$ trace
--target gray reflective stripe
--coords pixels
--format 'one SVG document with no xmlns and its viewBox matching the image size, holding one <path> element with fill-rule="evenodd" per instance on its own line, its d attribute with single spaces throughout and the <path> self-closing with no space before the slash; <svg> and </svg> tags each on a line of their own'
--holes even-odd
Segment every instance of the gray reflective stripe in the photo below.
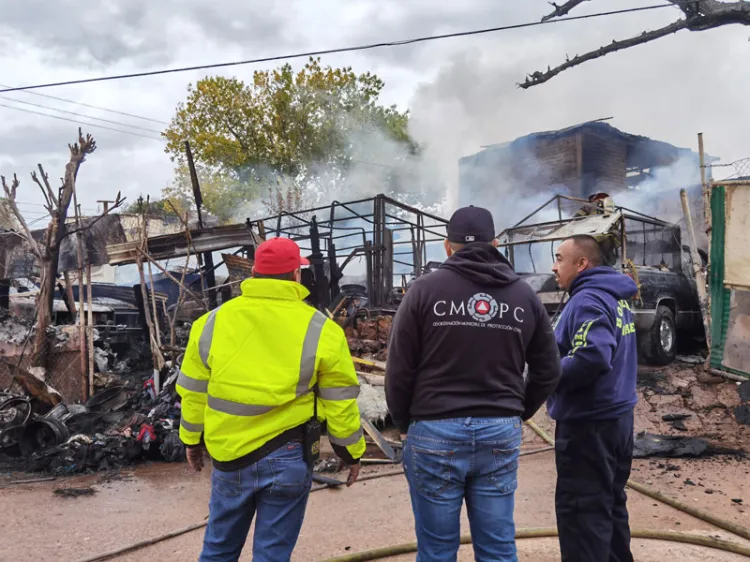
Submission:
<svg viewBox="0 0 750 562">
<path fill-rule="evenodd" d="M 210 350 L 212 342 L 216 316 L 220 308 L 220 306 L 210 312 L 200 336 L 198 344 L 200 358 L 207 369 L 210 369 L 208 362 Z"/>
<path fill-rule="evenodd" d="M 181 426 L 188 431 L 193 432 L 200 433 L 204 431 L 204 424 L 195 424 L 187 422 L 183 417 L 180 422 Z"/>
<path fill-rule="evenodd" d="M 348 446 L 356 444 L 360 439 L 363 435 L 363 430 L 361 426 L 359 429 L 349 436 L 344 438 L 335 437 L 329 433 L 329 439 L 331 443 L 336 445 L 343 446 Z"/>
<path fill-rule="evenodd" d="M 353 386 L 326 388 L 319 388 L 319 398 L 327 400 L 344 400 L 355 399 L 359 396 L 360 388 L 357 384 Z"/>
<path fill-rule="evenodd" d="M 267 406 L 244 404 L 217 398 L 209 395 L 207 401 L 208 406 L 212 409 L 216 411 L 238 416 L 258 416 L 269 412 L 275 409 L 275 406 Z"/>
<path fill-rule="evenodd" d="M 200 380 L 188 377 L 184 372 L 180 371 L 176 384 L 190 391 L 202 393 L 206 393 L 208 389 L 208 380 Z"/>
<path fill-rule="evenodd" d="M 300 363 L 300 375 L 296 390 L 296 397 L 302 396 L 310 392 L 310 384 L 314 374 L 318 343 L 325 323 L 327 319 L 325 315 L 316 311 L 313 315 L 308 326 L 304 341 Z M 209 395 L 207 401 L 208 406 L 215 411 L 238 416 L 258 416 L 273 411 L 277 406 L 256 405 L 239 403 L 214 397 Z M 212 339 L 217 308 L 209 315 L 199 340 L 199 351 L 204 364 L 209 368 L 207 362 Z M 341 391 L 356 388 L 358 394 L 358 387 L 346 387 Z M 343 397 L 330 399 L 347 399 Z M 336 391 L 340 389 L 330 389 Z"/>
<path fill-rule="evenodd" d="M 309 323 L 303 344 L 302 353 L 300 363 L 300 372 L 299 379 L 296 391 L 296 396 L 299 397 L 309 392 L 312 379 L 314 374 L 318 343 L 327 317 L 316 310 Z"/>
</svg>

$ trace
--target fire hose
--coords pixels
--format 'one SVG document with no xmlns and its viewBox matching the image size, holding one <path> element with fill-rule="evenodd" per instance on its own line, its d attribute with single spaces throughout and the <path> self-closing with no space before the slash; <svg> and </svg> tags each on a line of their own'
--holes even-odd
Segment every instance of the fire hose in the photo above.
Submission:
<svg viewBox="0 0 750 562">
<path fill-rule="evenodd" d="M 679 501 L 636 481 L 628 480 L 627 485 L 634 490 L 694 517 L 750 541 L 750 529 L 720 518 L 712 514 Z M 743 555 L 750 558 L 750 548 L 737 543 L 702 535 L 678 532 L 641 529 L 631 529 L 631 537 L 637 538 L 668 541 L 701 546 Z M 204 521 L 179 529 L 108 552 L 84 559 L 78 562 L 102 562 L 208 526 L 208 522 Z M 401 544 L 328 559 L 322 562 L 354 562 L 374 560 L 416 552 L 416 542 Z M 557 537 L 557 528 L 516 529 L 516 540 Z M 362 482 L 387 477 L 403 475 L 403 469 L 362 476 L 357 481 Z M 525 423 L 552 447 L 554 440 L 531 419 Z M 312 486 L 311 493 L 330 488 L 328 484 Z M 461 537 L 461 544 L 471 544 L 471 538 L 468 534 Z M 542 452 L 551 449 L 545 448 L 526 453 Z"/>
<path fill-rule="evenodd" d="M 728 552 L 744 555 L 750 557 L 750 549 L 738 544 L 707 536 L 679 532 L 665 531 L 657 531 L 641 529 L 631 529 L 631 537 L 636 538 L 668 541 L 707 547 Z M 417 552 L 417 542 L 412 542 L 399 545 L 379 548 L 327 559 L 321 562 L 360 562 L 376 560 Z M 539 528 L 518 529 L 515 536 L 516 540 L 558 537 L 557 527 Z M 472 540 L 470 535 L 462 535 L 460 541 L 462 545 L 471 544 Z"/>
</svg>

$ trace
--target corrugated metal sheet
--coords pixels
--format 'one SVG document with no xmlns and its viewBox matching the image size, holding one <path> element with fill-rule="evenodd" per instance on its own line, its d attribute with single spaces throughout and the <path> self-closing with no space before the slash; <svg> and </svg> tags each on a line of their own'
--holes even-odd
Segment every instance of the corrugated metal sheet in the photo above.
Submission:
<svg viewBox="0 0 750 562">
<path fill-rule="evenodd" d="M 622 213 L 618 211 L 610 214 L 592 215 L 560 224 L 556 223 L 552 224 L 532 225 L 525 227 L 517 227 L 512 230 L 511 236 L 508 240 L 507 244 L 521 244 L 531 242 L 548 242 L 560 240 L 579 234 L 583 234 L 595 236 L 608 233 L 622 217 Z"/>
</svg>

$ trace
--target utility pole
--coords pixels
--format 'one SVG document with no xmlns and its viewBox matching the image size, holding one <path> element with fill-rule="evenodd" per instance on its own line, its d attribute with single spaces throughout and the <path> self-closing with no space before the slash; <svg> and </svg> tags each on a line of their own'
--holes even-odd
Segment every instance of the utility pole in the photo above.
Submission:
<svg viewBox="0 0 750 562">
<path fill-rule="evenodd" d="M 185 141 L 186 155 L 189 167 L 199 226 L 200 230 L 204 228 L 202 217 L 202 196 L 189 141 Z M 216 285 L 213 259 L 211 251 L 208 251 L 203 254 L 203 263 L 205 264 L 206 282 L 208 286 L 208 291 L 209 309 L 213 309 L 217 307 L 216 292 L 215 285 Z"/>
<path fill-rule="evenodd" d="M 109 200 L 97 200 L 97 203 L 101 203 L 103 206 L 103 212 L 104 214 L 108 213 L 109 209 L 109 204 L 111 203 L 115 203 L 115 201 Z"/>
</svg>

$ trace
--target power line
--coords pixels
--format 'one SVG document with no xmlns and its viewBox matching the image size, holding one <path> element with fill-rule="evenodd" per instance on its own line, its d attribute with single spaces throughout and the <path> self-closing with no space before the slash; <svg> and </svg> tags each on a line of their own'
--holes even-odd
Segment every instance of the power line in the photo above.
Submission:
<svg viewBox="0 0 750 562">
<path fill-rule="evenodd" d="M 85 103 L 50 95 L 32 91 L 26 91 L 26 93 L 55 100 L 90 108 L 113 113 L 137 119 L 168 125 L 170 123 L 147 117 L 125 112 Z M 15 89 L 14 87 L 2 84 L 0 84 L 0 88 Z"/>
<path fill-rule="evenodd" d="M 31 90 L 69 85 L 83 84 L 185 72 L 229 67 L 325 55 L 368 50 L 386 47 L 393 47 L 445 39 L 485 34 L 489 33 L 547 25 L 599 17 L 667 8 L 674 8 L 674 4 L 660 4 L 654 5 L 603 12 L 578 16 L 572 16 L 544 21 L 538 21 L 459 32 L 420 37 L 397 41 L 389 41 L 363 45 L 321 50 L 244 60 L 142 72 L 57 82 L 2 89 L 0 93 Z"/>
<path fill-rule="evenodd" d="M 40 112 L 36 111 L 8 105 L 0 103 L 0 107 L 3 107 L 28 113 L 35 114 L 78 124 L 128 134 L 152 140 L 164 140 L 159 138 L 138 133 L 109 127 L 102 125 L 87 123 L 63 117 Z"/>
<path fill-rule="evenodd" d="M 8 97 L 2 97 L 1 99 L 40 108 L 86 118 L 131 128 L 153 133 L 161 134 L 161 131 L 146 128 L 121 122 L 88 115 L 44 105 Z"/>
<path fill-rule="evenodd" d="M 38 213 L 43 211 L 35 210 L 26 210 L 20 207 L 22 206 L 25 207 L 33 206 L 34 207 L 41 207 L 46 209 L 46 205 L 39 203 L 25 202 L 19 201 L 15 201 L 16 204 L 19 205 L 19 209 L 25 212 Z M 86 208 L 80 207 L 86 211 L 98 212 L 98 209 L 90 208 Z"/>
</svg>

